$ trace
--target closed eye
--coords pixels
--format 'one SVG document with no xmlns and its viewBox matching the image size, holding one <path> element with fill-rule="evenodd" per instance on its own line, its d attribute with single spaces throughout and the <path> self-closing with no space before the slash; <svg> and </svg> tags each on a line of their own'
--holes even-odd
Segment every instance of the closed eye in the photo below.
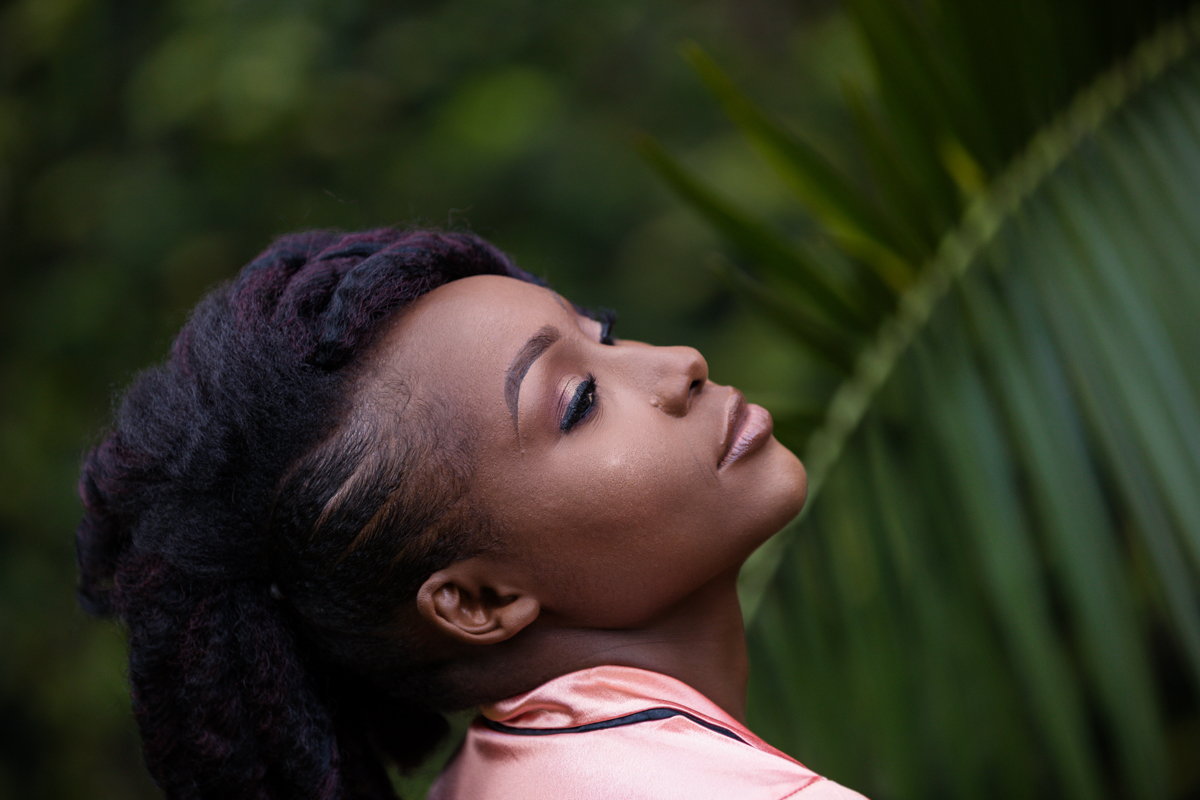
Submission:
<svg viewBox="0 0 1200 800">
<path fill-rule="evenodd" d="M 617 313 L 613 310 L 604 308 L 596 309 L 575 305 L 574 308 L 577 314 L 591 321 L 600 323 L 601 328 L 599 342 L 605 345 L 613 345 L 615 342 L 612 332 L 617 319 Z"/>
<path fill-rule="evenodd" d="M 596 406 L 596 378 L 589 373 L 585 379 L 576 388 L 560 422 L 560 429 L 562 433 L 567 433 L 588 416 Z"/>
</svg>

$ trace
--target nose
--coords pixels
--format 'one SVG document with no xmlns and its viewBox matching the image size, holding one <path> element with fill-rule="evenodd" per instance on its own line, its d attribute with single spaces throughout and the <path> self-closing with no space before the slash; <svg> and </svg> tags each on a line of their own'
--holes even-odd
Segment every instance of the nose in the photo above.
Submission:
<svg viewBox="0 0 1200 800">
<path fill-rule="evenodd" d="M 695 397 L 700 393 L 708 379 L 707 363 L 699 351 L 690 347 L 679 346 L 655 348 L 658 363 L 651 395 L 651 404 L 673 416 L 683 416 L 688 412 Z"/>
</svg>

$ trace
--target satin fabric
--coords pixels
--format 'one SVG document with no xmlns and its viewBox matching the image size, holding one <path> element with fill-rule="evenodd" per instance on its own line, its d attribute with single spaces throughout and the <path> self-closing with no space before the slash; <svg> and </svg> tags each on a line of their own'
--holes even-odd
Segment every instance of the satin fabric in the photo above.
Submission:
<svg viewBox="0 0 1200 800">
<path fill-rule="evenodd" d="M 601 666 L 561 676 L 532 691 L 481 709 L 482 717 L 471 725 L 463 746 L 432 788 L 427 800 L 664 800 L 668 798 L 727 800 L 863 800 L 862 796 L 818 775 L 794 759 L 768 745 L 700 693 L 681 682 L 661 674 L 627 667 Z M 580 732 L 548 732 L 615 720 L 650 709 L 673 709 L 694 716 L 696 720 L 680 715 Z M 542 736 L 490 729 L 485 719 L 523 731 L 542 730 Z M 733 733 L 737 739 L 701 723 Z"/>
</svg>

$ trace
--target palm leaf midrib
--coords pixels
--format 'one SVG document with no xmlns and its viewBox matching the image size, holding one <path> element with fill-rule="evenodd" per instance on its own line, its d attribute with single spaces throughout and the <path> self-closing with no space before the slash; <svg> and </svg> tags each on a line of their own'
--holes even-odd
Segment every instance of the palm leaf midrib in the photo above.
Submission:
<svg viewBox="0 0 1200 800">
<path fill-rule="evenodd" d="M 1081 89 L 1063 112 L 1033 135 L 1028 145 L 988 187 L 969 202 L 959 224 L 944 233 L 932 258 L 918 270 L 918 278 L 899 295 L 895 312 L 879 320 L 874 337 L 856 354 L 852 373 L 839 383 L 827 402 L 824 418 L 801 449 L 809 476 L 809 497 L 804 514 L 811 508 L 825 478 L 902 355 L 925 326 L 939 301 L 968 271 L 1006 223 L 1076 149 L 1141 90 L 1196 50 L 1200 40 L 1200 5 L 1179 19 L 1165 24 L 1136 45 L 1132 53 Z M 754 554 L 742 572 L 741 591 L 745 619 L 752 620 L 777 567 L 781 553 L 805 514 L 798 518 Z"/>
</svg>

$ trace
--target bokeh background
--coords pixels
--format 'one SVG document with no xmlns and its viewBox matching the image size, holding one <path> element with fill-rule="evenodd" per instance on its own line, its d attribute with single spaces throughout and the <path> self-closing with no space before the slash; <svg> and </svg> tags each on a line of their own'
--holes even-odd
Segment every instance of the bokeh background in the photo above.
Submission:
<svg viewBox="0 0 1200 800">
<path fill-rule="evenodd" d="M 0 353 L 0 797 L 155 797 L 142 771 L 123 681 L 122 640 L 114 626 L 85 618 L 75 606 L 72 533 L 80 510 L 74 488 L 81 452 L 104 429 L 113 397 L 138 369 L 162 358 L 189 309 L 207 288 L 230 276 L 278 234 L 304 228 L 426 225 L 473 230 L 493 240 L 577 302 L 620 309 L 620 332 L 660 343 L 694 343 L 709 355 L 714 375 L 754 390 L 784 394 L 793 376 L 786 343 L 772 344 L 753 315 L 728 298 L 702 264 L 717 238 L 673 197 L 631 146 L 639 131 L 652 131 L 721 185 L 759 208 L 781 203 L 782 190 L 726 122 L 678 51 L 684 40 L 701 41 L 740 74 L 786 101 L 785 112 L 831 104 L 845 31 L 825 37 L 826 5 L 773 2 L 538 2 L 479 0 L 397 3 L 345 0 L 335 2 L 19 0 L 0 9 Z"/>
<path fill-rule="evenodd" d="M 1200 345 L 1193 310 L 1200 301 L 1200 76 L 1197 17 L 1184 0 L 845 0 L 560 0 L 458 0 L 398 4 L 366 0 L 7 0 L 0 16 L 0 798 L 155 798 L 142 767 L 126 693 L 121 631 L 84 616 L 74 603 L 75 478 L 82 451 L 103 432 L 113 399 L 139 368 L 160 359 L 193 303 L 281 233 L 305 228 L 427 225 L 480 232 L 577 302 L 620 310 L 620 336 L 700 347 L 716 380 L 737 385 L 774 412 L 780 437 L 804 455 L 815 482 L 811 510 L 749 565 L 745 584 L 754 667 L 750 726 L 809 765 L 875 797 L 1200 797 Z M 428 774 L 403 785 L 417 797 Z"/>
</svg>

